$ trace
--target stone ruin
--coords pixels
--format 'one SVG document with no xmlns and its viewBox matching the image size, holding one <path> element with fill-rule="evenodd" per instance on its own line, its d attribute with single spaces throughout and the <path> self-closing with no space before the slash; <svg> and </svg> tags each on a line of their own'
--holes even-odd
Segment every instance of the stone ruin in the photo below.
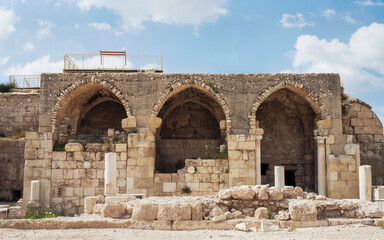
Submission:
<svg viewBox="0 0 384 240">
<path fill-rule="evenodd" d="M 42 74 L 40 93 L 34 93 L 30 98 L 16 94 L 0 95 L 0 103 L 7 109 L 17 108 L 15 104 L 25 104 L 28 111 L 20 113 L 24 118 L 9 116 L 0 119 L 0 129 L 9 136 L 14 128 L 27 130 L 26 137 L 17 144 L 0 142 L 0 147 L 17 145 L 18 151 L 1 152 L 10 169 L 24 169 L 16 187 L 1 186 L 0 192 L 12 196 L 22 195 L 24 204 L 34 207 L 49 206 L 59 213 L 70 216 L 94 211 L 86 201 L 100 195 L 106 194 L 105 201 L 123 198 L 131 208 L 120 207 L 127 218 L 131 209 L 133 219 L 139 202 L 154 201 L 173 196 L 174 201 L 201 201 L 202 219 L 209 216 L 214 204 L 225 213 L 214 217 L 229 219 L 238 216 L 251 216 L 257 211 L 265 215 L 265 210 L 256 210 L 265 207 L 281 219 L 287 218 L 292 220 L 296 217 L 290 213 L 289 206 L 297 202 L 316 206 L 316 218 L 337 216 L 357 218 L 367 216 L 360 203 L 351 200 L 344 203 L 353 208 L 344 209 L 340 199 L 384 199 L 382 188 L 376 187 L 383 181 L 384 163 L 383 126 L 369 105 L 359 100 L 351 98 L 344 93 L 337 74 L 204 74 L 152 73 L 72 72 L 74 73 Z M 239 187 L 255 194 L 251 200 L 238 199 L 236 187 L 245 185 L 253 187 Z M 98 205 L 103 198 L 98 196 L 95 205 L 103 215 L 110 207 Z M 24 166 L 8 163 L 12 157 L 23 159 Z M 9 173 L 4 173 L 0 184 L 11 183 Z M 358 172 L 362 165 L 371 165 L 371 171 Z M 267 192 L 268 201 L 261 199 L 258 191 Z M 141 196 L 147 199 L 130 201 L 130 195 Z M 227 190 L 233 198 L 224 199 L 220 198 Z M 24 123 L 28 119 L 34 119 L 32 126 Z M 21 99 L 9 102 L 9 97 Z M 302 189 L 308 193 L 297 194 Z M 219 194 L 217 198 L 205 197 Z M 105 185 L 111 186 L 105 193 Z M 296 196 L 286 193 L 292 190 Z M 191 204 L 191 220 L 194 211 Z M 110 163 L 110 152 L 114 160 Z M 187 194 L 189 198 L 178 198 Z M 279 200 L 273 200 L 276 193 Z M 279 177 L 274 169 L 279 169 Z M 1 128 L 5 124 L 11 127 Z M 308 200 L 291 200 L 301 198 Z"/>
</svg>

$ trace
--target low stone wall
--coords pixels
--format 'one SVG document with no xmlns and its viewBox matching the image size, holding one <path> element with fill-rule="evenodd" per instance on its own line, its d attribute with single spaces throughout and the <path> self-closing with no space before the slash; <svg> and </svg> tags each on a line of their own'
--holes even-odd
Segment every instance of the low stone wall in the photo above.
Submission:
<svg viewBox="0 0 384 240">
<path fill-rule="evenodd" d="M 11 136 L 17 133 L 24 132 L 30 130 L 37 130 L 38 126 L 39 101 L 40 97 L 40 93 L 0 93 L 0 132 L 6 136 Z"/>
<path fill-rule="evenodd" d="M 52 169 L 51 192 L 51 204 L 57 211 L 66 215 L 72 215 L 83 211 L 84 201 L 84 197 L 104 194 L 104 180 L 105 158 L 105 154 L 102 150 L 102 144 L 87 144 L 85 151 L 80 143 L 68 143 L 65 148 L 66 151 L 58 152 L 52 152 Z M 126 193 L 127 152 L 127 144 L 115 144 L 114 149 L 117 154 L 117 180 L 118 194 Z"/>
<path fill-rule="evenodd" d="M 17 200 L 22 197 L 23 185 L 24 163 L 24 152 L 25 140 L 14 140 L 0 139 L 0 197 L 2 199 Z"/>
<path fill-rule="evenodd" d="M 216 193 L 220 190 L 228 188 L 228 179 L 229 165 L 228 160 L 220 159 L 187 159 L 185 162 L 185 173 L 174 173 L 168 174 L 156 173 L 154 177 L 154 196 L 176 196 L 183 195 L 183 190 L 187 185 L 191 191 L 190 195 L 198 196 Z"/>
</svg>

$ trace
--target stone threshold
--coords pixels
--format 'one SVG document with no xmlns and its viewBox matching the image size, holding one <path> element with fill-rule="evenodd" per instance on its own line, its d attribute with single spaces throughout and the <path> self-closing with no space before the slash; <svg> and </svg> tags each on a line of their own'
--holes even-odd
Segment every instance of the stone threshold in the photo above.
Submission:
<svg viewBox="0 0 384 240">
<path fill-rule="evenodd" d="M 247 219 L 235 219 L 217 222 L 208 220 L 198 221 L 138 221 L 130 219 L 93 218 L 81 217 L 57 217 L 59 218 L 43 219 L 18 219 L 0 220 L 0 228 L 27 229 L 70 229 L 93 228 L 125 228 L 149 230 L 174 230 L 178 231 L 185 230 L 203 230 L 207 229 L 212 230 L 233 230 L 238 223 L 247 223 L 249 227 L 253 227 L 260 231 L 261 229 L 261 220 Z M 280 229 L 293 228 L 299 228 L 320 227 L 355 224 L 359 224 L 373 226 L 384 226 L 384 218 L 378 219 L 365 218 L 361 219 L 331 218 L 313 221 L 287 221 L 269 220 L 270 223 L 279 226 Z"/>
</svg>

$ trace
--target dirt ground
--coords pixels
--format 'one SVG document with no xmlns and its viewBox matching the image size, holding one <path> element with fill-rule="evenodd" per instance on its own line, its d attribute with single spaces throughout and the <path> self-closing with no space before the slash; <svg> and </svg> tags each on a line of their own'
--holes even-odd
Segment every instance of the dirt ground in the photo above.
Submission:
<svg viewBox="0 0 384 240">
<path fill-rule="evenodd" d="M 270 240 L 277 239 L 344 239 L 353 240 L 384 239 L 384 229 L 377 227 L 361 225 L 349 225 L 345 226 L 322 227 L 312 228 L 303 228 L 297 229 L 292 232 L 286 230 L 282 230 L 275 232 L 247 232 L 215 230 L 181 231 L 138 230 L 130 229 L 78 229 L 56 230 L 28 230 L 6 229 L 0 229 L 0 240 L 16 239 L 25 240 L 40 239 L 44 240 L 53 239 L 64 239 L 62 240 L 77 239 L 108 240 L 113 239 L 134 239 L 169 240 L 218 239 L 222 240 L 229 239 L 235 239 L 239 240 L 244 239 L 266 239 Z"/>
</svg>

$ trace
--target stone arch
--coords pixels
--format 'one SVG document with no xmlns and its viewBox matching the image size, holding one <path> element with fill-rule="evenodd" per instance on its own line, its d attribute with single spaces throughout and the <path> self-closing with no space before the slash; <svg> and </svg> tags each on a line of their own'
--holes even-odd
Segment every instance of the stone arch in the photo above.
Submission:
<svg viewBox="0 0 384 240">
<path fill-rule="evenodd" d="M 121 103 L 125 110 L 127 116 L 132 116 L 128 101 L 126 100 L 124 95 L 112 84 L 106 81 L 98 79 L 93 76 L 91 79 L 85 79 L 73 83 L 62 90 L 57 98 L 57 101 L 52 111 L 51 122 L 52 131 L 56 136 L 59 132 L 59 127 L 63 119 L 68 108 L 73 101 L 83 93 L 87 92 L 86 89 L 90 87 L 94 89 L 102 90 L 110 94 L 110 99 Z M 90 109 L 88 107 L 88 112 Z"/>
<path fill-rule="evenodd" d="M 189 88 L 193 88 L 201 91 L 216 101 L 221 107 L 225 115 L 226 125 L 226 132 L 229 133 L 231 128 L 231 122 L 230 111 L 228 106 L 219 93 L 212 87 L 208 84 L 202 81 L 194 81 L 182 80 L 184 81 L 179 81 L 170 85 L 165 92 L 161 94 L 157 102 L 154 106 L 152 110 L 152 114 L 151 118 L 156 117 L 160 111 L 163 105 L 172 97 L 185 90 Z"/>
<path fill-rule="evenodd" d="M 171 85 L 167 90 L 167 92 L 162 94 L 153 109 L 151 118 L 157 117 L 162 119 L 162 125 L 155 131 L 156 145 L 156 151 L 155 170 L 164 173 L 172 173 L 184 167 L 186 159 L 194 158 L 212 158 L 207 155 L 207 145 L 211 147 L 209 151 L 215 154 L 218 148 L 225 143 L 227 134 L 230 130 L 230 123 L 229 108 L 218 93 L 210 86 L 203 82 L 189 82 L 183 81 Z M 221 123 L 224 119 L 226 126 L 225 130 Z"/>
<path fill-rule="evenodd" d="M 299 94 L 302 97 L 307 100 L 308 104 L 312 107 L 313 111 L 319 116 L 319 120 L 324 119 L 327 115 L 326 109 L 324 104 L 322 103 L 317 94 L 309 90 L 306 90 L 302 84 L 292 81 L 285 81 L 273 86 L 271 86 L 258 96 L 256 102 L 252 105 L 251 110 L 249 115 L 250 123 L 250 128 L 252 129 L 256 128 L 256 120 L 257 118 L 256 113 L 259 107 L 264 101 L 268 96 L 281 89 L 285 88 L 290 90 L 295 93 Z"/>
</svg>

